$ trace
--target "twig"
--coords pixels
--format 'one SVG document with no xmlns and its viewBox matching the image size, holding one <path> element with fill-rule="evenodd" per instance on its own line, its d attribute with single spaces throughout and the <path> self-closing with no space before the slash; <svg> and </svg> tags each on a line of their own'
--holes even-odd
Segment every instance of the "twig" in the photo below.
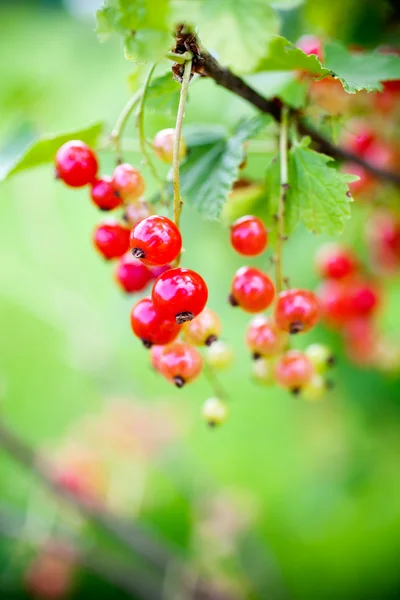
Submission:
<svg viewBox="0 0 400 600">
<path fill-rule="evenodd" d="M 284 239 L 284 220 L 285 204 L 288 187 L 288 158 L 287 154 L 288 138 L 288 125 L 289 113 L 287 107 L 282 107 L 280 127 L 280 141 L 279 145 L 280 151 L 280 191 L 277 216 L 277 231 L 275 257 L 275 273 L 276 293 L 278 294 L 282 291 L 283 285 L 282 262 L 282 246 Z"/>
<path fill-rule="evenodd" d="M 110 140 L 114 144 L 116 151 L 118 164 L 123 162 L 121 144 L 121 138 L 123 131 L 130 116 L 133 110 L 139 101 L 142 95 L 142 90 L 138 90 L 129 100 L 123 109 L 110 135 Z"/>
</svg>

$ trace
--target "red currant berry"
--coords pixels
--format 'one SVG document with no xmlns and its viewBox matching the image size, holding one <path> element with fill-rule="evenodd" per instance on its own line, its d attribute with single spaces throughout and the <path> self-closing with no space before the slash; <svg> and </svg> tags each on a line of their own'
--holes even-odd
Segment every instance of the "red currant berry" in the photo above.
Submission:
<svg viewBox="0 0 400 600">
<path fill-rule="evenodd" d="M 137 202 L 127 205 L 123 217 L 124 219 L 131 228 L 132 228 L 140 221 L 146 218 L 152 214 L 152 211 L 150 206 L 147 202 L 140 198 Z"/>
<path fill-rule="evenodd" d="M 157 133 L 154 139 L 153 145 L 156 155 L 163 161 L 167 163 L 171 164 L 173 160 L 173 152 L 175 140 L 175 129 L 163 129 Z M 179 155 L 179 159 L 182 160 L 186 156 L 187 152 L 187 148 L 184 140 L 181 138 L 180 142 Z"/>
<path fill-rule="evenodd" d="M 306 290 L 291 289 L 280 293 L 277 302 L 275 309 L 275 320 L 279 328 L 292 334 L 308 331 L 314 327 L 320 318 L 320 307 L 318 299 L 313 292 Z"/>
<path fill-rule="evenodd" d="M 153 279 L 157 279 L 160 275 L 167 271 L 171 269 L 172 267 L 171 265 L 167 264 L 168 265 L 154 266 L 150 266 L 149 269 L 153 278 Z"/>
<path fill-rule="evenodd" d="M 257 359 L 261 357 L 271 357 L 283 351 L 288 340 L 287 334 L 278 329 L 274 322 L 269 318 L 262 315 L 259 315 L 252 320 L 248 327 L 245 340 L 248 347 L 252 353 L 254 358 Z"/>
<path fill-rule="evenodd" d="M 163 345 L 152 345 L 150 349 L 150 353 L 151 363 L 152 366 L 155 371 L 159 372 L 160 359 L 162 351 L 163 351 L 164 347 Z"/>
<path fill-rule="evenodd" d="M 179 388 L 192 381 L 201 373 L 203 365 L 203 360 L 196 348 L 185 342 L 174 342 L 163 349 L 158 362 L 159 366 L 159 372 L 168 380 L 172 382 Z"/>
<path fill-rule="evenodd" d="M 327 325 L 334 327 L 340 327 L 350 319 L 353 317 L 353 311 L 348 292 L 348 287 L 347 282 L 330 280 L 323 283 L 318 290 L 318 296 L 321 308 L 322 316 Z"/>
<path fill-rule="evenodd" d="M 346 323 L 343 333 L 344 335 L 344 346 L 345 352 L 349 359 L 355 364 L 359 366 L 370 366 L 374 365 L 377 357 L 379 342 L 379 336 L 371 320 L 367 318 L 356 318 Z"/>
<path fill-rule="evenodd" d="M 247 312 L 254 313 L 263 311 L 270 306 L 273 300 L 275 291 L 273 283 L 267 275 L 258 269 L 244 266 L 237 271 L 233 279 L 231 289 L 231 293 L 229 300 L 232 306 L 239 306 Z"/>
<path fill-rule="evenodd" d="M 167 319 L 176 319 L 177 323 L 181 324 L 192 319 L 196 316 L 201 313 L 207 303 L 208 295 L 207 285 L 199 274 L 191 270 L 182 268 L 175 268 L 167 271 L 158 277 L 153 286 L 152 297 L 154 304 L 159 312 Z"/>
<path fill-rule="evenodd" d="M 321 277 L 331 279 L 341 279 L 354 274 L 357 270 L 357 261 L 352 252 L 335 244 L 327 244 L 320 248 L 316 258 L 317 269 Z"/>
<path fill-rule="evenodd" d="M 141 173 L 132 166 L 126 163 L 118 165 L 114 171 L 112 180 L 114 188 L 120 195 L 124 201 L 129 202 L 135 201 L 142 196 L 145 190 L 145 183 Z"/>
<path fill-rule="evenodd" d="M 369 192 L 373 189 L 375 182 L 374 178 L 360 165 L 352 163 L 346 163 L 341 167 L 343 172 L 358 176 L 359 179 L 349 184 L 349 188 L 352 195 L 356 197 L 361 194 Z"/>
<path fill-rule="evenodd" d="M 322 45 L 321 41 L 317 36 L 311 35 L 304 35 L 296 42 L 296 46 L 303 51 L 306 55 L 316 55 L 320 61 L 323 61 L 323 56 Z"/>
<path fill-rule="evenodd" d="M 255 256 L 262 253 L 267 246 L 268 236 L 266 228 L 263 222 L 258 218 L 254 216 L 244 216 L 233 223 L 231 227 L 231 243 L 234 249 L 240 254 L 248 256 Z"/>
<path fill-rule="evenodd" d="M 278 384 L 289 389 L 296 394 L 300 393 L 301 389 L 310 382 L 314 374 L 314 369 L 311 362 L 304 353 L 296 350 L 290 350 L 284 354 L 275 365 L 275 376 Z"/>
<path fill-rule="evenodd" d="M 366 151 L 369 149 L 376 139 L 376 133 L 364 125 L 358 128 L 358 131 L 354 134 L 347 134 L 344 140 L 343 144 L 347 149 L 353 153 L 362 157 L 365 156 Z"/>
<path fill-rule="evenodd" d="M 98 168 L 98 163 L 94 152 L 82 141 L 73 140 L 62 145 L 57 152 L 55 160 L 56 170 L 56 175 L 69 186 L 74 187 L 82 187 L 91 183 L 95 180 Z"/>
<path fill-rule="evenodd" d="M 217 314 L 210 309 L 206 307 L 199 315 L 192 320 L 185 323 L 183 329 L 184 336 L 187 341 L 192 344 L 201 346 L 204 345 L 209 346 L 218 339 L 222 329 L 221 322 Z"/>
<path fill-rule="evenodd" d="M 97 180 L 92 184 L 91 197 L 94 203 L 100 210 L 107 211 L 112 210 L 121 205 L 122 199 L 113 186 L 111 177 L 105 176 Z"/>
<path fill-rule="evenodd" d="M 381 210 L 375 211 L 367 226 L 367 237 L 373 261 L 377 269 L 381 272 L 391 274 L 400 268 L 400 219 L 389 211 Z"/>
<path fill-rule="evenodd" d="M 131 312 L 131 326 L 134 333 L 142 342 L 146 348 L 151 348 L 152 344 L 159 345 L 165 345 L 175 340 L 179 333 L 180 327 L 175 321 L 166 319 L 159 314 L 150 298 L 144 298 L 135 304 Z"/>
<path fill-rule="evenodd" d="M 350 306 L 354 317 L 366 317 L 371 315 L 379 307 L 379 296 L 377 288 L 369 282 L 361 281 L 354 281 L 349 285 L 348 292 Z"/>
<path fill-rule="evenodd" d="M 129 250 L 129 239 L 130 231 L 116 221 L 110 221 L 112 220 L 102 223 L 96 227 L 93 238 L 95 246 L 97 249 L 107 260 L 123 256 Z"/>
<path fill-rule="evenodd" d="M 129 253 L 123 256 L 118 263 L 115 270 L 115 278 L 122 290 L 128 293 L 140 292 L 145 288 L 152 279 L 152 275 L 148 267 L 137 260 L 135 260 Z"/>
<path fill-rule="evenodd" d="M 176 225 L 169 218 L 157 215 L 153 215 L 146 218 L 135 225 L 131 232 L 130 239 L 130 244 L 133 256 L 139 259 L 145 264 L 158 266 L 165 265 L 174 261 L 181 252 L 182 244 L 182 240 L 180 232 Z"/>
</svg>

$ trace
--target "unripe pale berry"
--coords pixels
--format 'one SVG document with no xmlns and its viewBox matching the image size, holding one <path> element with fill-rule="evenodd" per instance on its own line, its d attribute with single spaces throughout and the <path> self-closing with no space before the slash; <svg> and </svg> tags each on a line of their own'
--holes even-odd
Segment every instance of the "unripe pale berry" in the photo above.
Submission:
<svg viewBox="0 0 400 600">
<path fill-rule="evenodd" d="M 319 302 L 314 293 L 308 290 L 291 289 L 280 293 L 275 308 L 275 319 L 276 323 L 281 330 L 294 334 L 307 331 L 313 328 L 317 323 L 320 317 L 320 307 Z"/>
<path fill-rule="evenodd" d="M 57 152 L 55 158 L 56 176 L 69 186 L 74 187 L 82 187 L 91 183 L 95 180 L 98 168 L 98 163 L 94 151 L 89 148 L 84 142 L 77 140 L 72 140 L 62 145 Z"/>
<path fill-rule="evenodd" d="M 192 381 L 198 377 L 202 370 L 203 364 L 203 360 L 200 354 L 195 347 L 185 342 L 175 342 L 166 346 L 161 353 L 158 362 L 158 371 L 168 380 L 175 384 L 179 388 Z"/>
<path fill-rule="evenodd" d="M 265 357 L 271 357 L 283 351 L 288 341 L 288 335 L 279 329 L 272 320 L 272 319 L 263 315 L 257 315 L 249 324 L 246 334 L 246 344 L 252 353 L 254 358 Z"/>
<path fill-rule="evenodd" d="M 142 342 L 146 348 L 150 348 L 153 344 L 158 345 L 163 345 L 168 344 L 176 339 L 180 331 L 180 326 L 173 320 L 169 320 L 160 315 L 154 306 L 151 298 L 144 298 L 134 305 L 131 312 L 131 326 L 134 333 Z"/>
<path fill-rule="evenodd" d="M 186 341 L 195 345 L 202 346 L 204 345 L 209 346 L 216 341 L 221 333 L 222 326 L 218 315 L 210 309 L 206 307 L 199 315 L 192 320 L 184 323 L 182 330 Z"/>
<path fill-rule="evenodd" d="M 132 230 L 130 236 L 130 241 L 131 251 L 134 257 L 137 258 L 147 265 L 160 266 L 173 262 L 181 252 L 182 244 L 182 240 L 180 232 L 175 223 L 166 217 L 154 215 L 146 218 L 137 223 Z"/>
<path fill-rule="evenodd" d="M 321 247 L 318 252 L 316 259 L 316 264 L 319 275 L 324 278 L 333 279 L 342 279 L 354 274 L 357 270 L 357 260 L 351 251 L 336 244 L 328 244 Z"/>
<path fill-rule="evenodd" d="M 115 279 L 119 286 L 127 293 L 141 292 L 145 288 L 152 279 L 152 274 L 148 267 L 135 259 L 128 253 L 121 258 L 116 266 L 114 274 Z"/>
<path fill-rule="evenodd" d="M 229 300 L 232 306 L 239 306 L 247 312 L 254 313 L 261 312 L 270 306 L 273 300 L 275 291 L 274 286 L 270 278 L 264 273 L 258 269 L 251 267 L 244 266 L 239 269 L 233 278 Z"/>
<path fill-rule="evenodd" d="M 231 347 L 227 343 L 222 340 L 219 340 L 212 343 L 212 345 L 207 348 L 206 353 L 206 359 L 208 364 L 214 369 L 218 371 L 223 370 L 230 367 L 234 359 L 234 355 Z"/>
<path fill-rule="evenodd" d="M 212 397 L 207 399 L 202 408 L 202 415 L 206 422 L 210 427 L 214 427 L 222 424 L 225 422 L 228 415 L 228 410 L 226 405 L 220 398 Z"/>
<path fill-rule="evenodd" d="M 283 387 L 289 389 L 292 393 L 297 394 L 309 383 L 315 372 L 312 364 L 308 357 L 302 352 L 295 350 L 289 350 L 278 360 L 275 366 L 275 375 L 277 383 Z"/>
<path fill-rule="evenodd" d="M 261 357 L 253 362 L 251 371 L 252 377 L 256 382 L 261 384 L 265 386 L 269 386 L 275 384 L 274 364 L 271 360 Z"/>
<path fill-rule="evenodd" d="M 118 193 L 114 188 L 112 182 L 112 178 L 104 175 L 103 177 L 93 182 L 91 190 L 91 197 L 94 204 L 102 211 L 110 211 L 116 208 L 122 204 L 122 199 Z"/>
<path fill-rule="evenodd" d="M 258 217 L 252 216 L 244 216 L 233 223 L 230 230 L 231 242 L 234 249 L 240 254 L 248 256 L 255 256 L 261 254 L 266 248 L 268 240 L 268 236 L 266 228 L 263 222 Z"/>
<path fill-rule="evenodd" d="M 158 372 L 159 371 L 159 367 L 161 354 L 164 348 L 164 346 L 160 345 L 152 345 L 150 349 L 150 352 L 151 364 L 154 370 Z"/>
<path fill-rule="evenodd" d="M 181 324 L 192 319 L 199 314 L 205 307 L 208 297 L 208 291 L 207 286 L 202 277 L 197 273 L 191 270 L 182 268 L 175 268 L 167 271 L 158 277 L 153 285 L 152 298 L 155 306 L 160 313 L 167 319 L 176 319 L 177 323 Z"/>
<path fill-rule="evenodd" d="M 117 166 L 113 174 L 112 182 L 115 189 L 120 195 L 123 200 L 127 202 L 134 202 L 142 196 L 145 190 L 145 182 L 140 172 L 131 165 L 126 163 Z"/>
<path fill-rule="evenodd" d="M 310 381 L 302 388 L 301 392 L 301 396 L 306 399 L 311 401 L 318 400 L 325 396 L 328 390 L 327 383 L 324 377 L 320 374 L 316 373 L 312 377 Z"/>
<path fill-rule="evenodd" d="M 93 238 L 94 244 L 98 251 L 102 254 L 104 258 L 108 260 L 121 257 L 129 250 L 129 239 L 130 231 L 125 227 L 116 221 L 110 220 L 102 223 L 97 226 L 94 232 Z"/>
<path fill-rule="evenodd" d="M 167 163 L 172 164 L 173 158 L 173 152 L 175 140 L 175 129 L 171 128 L 165 129 L 159 131 L 156 135 L 153 142 L 153 147 L 156 154 L 161 160 Z M 182 137 L 180 141 L 179 154 L 179 159 L 182 160 L 186 156 L 187 152 L 187 147 L 185 142 Z"/>
<path fill-rule="evenodd" d="M 123 217 L 129 227 L 133 228 L 138 222 L 148 217 L 152 214 L 152 210 L 149 204 L 143 199 L 139 198 L 136 202 L 128 204 L 125 209 Z"/>
<path fill-rule="evenodd" d="M 308 346 L 305 350 L 306 356 L 310 359 L 313 365 L 316 372 L 320 374 L 324 373 L 331 367 L 335 364 L 335 359 L 331 351 L 328 346 L 319 343 L 315 343 Z"/>
</svg>

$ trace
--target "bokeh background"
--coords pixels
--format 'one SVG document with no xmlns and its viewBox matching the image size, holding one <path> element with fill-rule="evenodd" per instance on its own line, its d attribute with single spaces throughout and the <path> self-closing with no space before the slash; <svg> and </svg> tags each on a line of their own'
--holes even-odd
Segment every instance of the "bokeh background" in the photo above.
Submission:
<svg viewBox="0 0 400 600">
<path fill-rule="evenodd" d="M 226 298 L 233 272 L 243 263 L 228 245 L 227 228 L 218 223 L 202 221 L 186 206 L 182 221 L 186 249 L 184 264 L 202 273 L 210 288 L 210 306 L 221 314 L 225 338 L 235 347 L 235 366 L 220 378 L 231 400 L 229 424 L 217 431 L 209 431 L 200 417 L 201 404 L 213 393 L 205 379 L 179 391 L 170 386 L 150 369 L 147 355 L 129 330 L 129 310 L 134 300 L 124 297 L 113 283 L 111 270 L 92 249 L 91 231 L 100 218 L 84 191 L 67 189 L 54 180 L 51 166 L 21 174 L 0 185 L 0 417 L 35 447 L 45 449 L 80 470 L 113 510 L 145 525 L 159 538 L 170 542 L 197 567 L 241 598 L 270 600 L 400 599 L 400 380 L 348 364 L 336 337 L 319 326 L 303 343 L 324 339 L 337 351 L 336 387 L 323 403 L 304 403 L 275 388 L 259 388 L 250 381 L 250 359 L 242 341 L 248 317 L 227 306 Z M 125 60 L 118 39 L 100 45 L 93 30 L 96 2 L 24 2 L 0 1 L 0 169 L 5 167 L 37 134 L 74 129 L 104 119 L 112 126 L 130 93 L 127 81 L 136 68 Z M 29 597 L 29 572 L 38 556 L 37 544 L 45 544 L 57 531 L 71 528 L 85 545 L 112 546 L 108 539 L 98 539 L 95 529 L 52 500 L 40 484 L 0 450 L 0 599 Z M 396 3 L 343 0 L 330 4 L 313 0 L 284 14 L 285 32 L 293 40 L 305 32 L 324 34 L 349 42 L 371 46 L 396 40 Z M 191 93 L 185 123 L 233 126 L 250 108 L 205 80 Z M 317 284 L 310 258 L 322 240 L 299 230 L 286 246 L 285 271 L 299 287 Z M 123 597 L 123 593 L 81 568 L 68 592 L 72 598 Z M 400 284 L 395 279 L 386 284 L 386 303 L 379 320 L 383 328 L 392 331 L 400 327 Z M 359 234 L 366 210 L 357 205 L 344 237 L 365 256 Z M 150 138 L 159 128 L 174 126 L 170 116 L 148 115 L 145 126 Z M 102 172 L 111 172 L 115 159 L 111 153 L 101 153 Z M 249 174 L 262 177 L 260 164 L 252 165 Z M 126 156 L 139 167 L 140 156 L 133 152 Z M 149 173 L 144 169 L 151 190 L 156 190 Z M 127 129 L 131 139 L 136 136 L 133 123 Z"/>
</svg>

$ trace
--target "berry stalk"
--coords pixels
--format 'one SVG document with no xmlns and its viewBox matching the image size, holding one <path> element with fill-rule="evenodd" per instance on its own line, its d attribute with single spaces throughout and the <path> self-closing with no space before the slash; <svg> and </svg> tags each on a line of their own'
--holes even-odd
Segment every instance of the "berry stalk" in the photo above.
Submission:
<svg viewBox="0 0 400 600">
<path fill-rule="evenodd" d="M 204 359 L 203 368 L 203 374 L 208 381 L 210 385 L 217 397 L 223 400 L 228 400 L 228 395 L 221 384 L 214 370 L 210 364 Z"/>
<path fill-rule="evenodd" d="M 121 137 L 124 129 L 128 120 L 134 109 L 140 100 L 142 96 L 142 90 L 138 90 L 129 100 L 123 109 L 110 135 L 110 141 L 114 144 L 116 152 L 117 158 L 117 163 L 121 164 L 123 161 L 121 145 Z"/>
<path fill-rule="evenodd" d="M 284 217 L 286 197 L 288 188 L 288 159 L 287 155 L 288 137 L 288 129 L 289 115 L 288 108 L 283 106 L 281 111 L 280 134 L 280 142 L 279 146 L 280 154 L 280 192 L 277 216 L 277 233 L 275 259 L 275 271 L 276 293 L 278 294 L 282 291 L 283 285 L 282 262 L 282 245 L 285 238 L 284 231 Z"/>
</svg>

